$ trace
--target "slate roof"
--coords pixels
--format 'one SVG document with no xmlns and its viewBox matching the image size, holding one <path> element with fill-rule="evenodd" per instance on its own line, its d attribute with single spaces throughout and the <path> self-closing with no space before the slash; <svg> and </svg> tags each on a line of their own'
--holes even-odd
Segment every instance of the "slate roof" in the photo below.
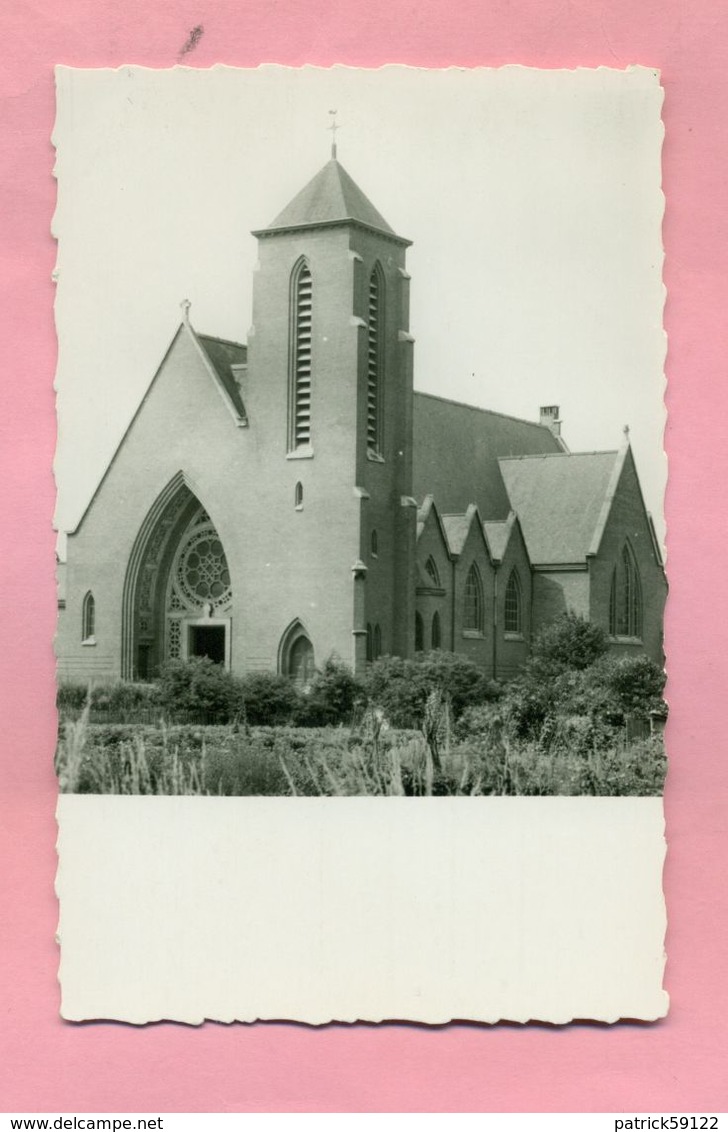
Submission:
<svg viewBox="0 0 728 1132">
<path fill-rule="evenodd" d="M 332 158 L 278 215 L 266 229 L 255 231 L 254 235 L 263 236 L 283 230 L 352 222 L 383 233 L 405 244 L 411 243 L 396 236 L 393 230 L 339 162 Z"/>
<path fill-rule="evenodd" d="M 415 391 L 413 402 L 413 493 L 416 499 L 432 492 L 441 511 L 461 514 L 464 506 L 472 502 L 476 503 L 480 514 L 494 520 L 507 518 L 511 507 L 498 464 L 499 457 L 563 452 L 564 447 L 547 426 Z"/>
<path fill-rule="evenodd" d="M 484 521 L 483 526 L 486 538 L 491 554 L 491 556 L 494 560 L 501 561 L 505 553 L 508 543 L 513 525 L 513 521 L 510 517 L 508 520 L 498 521 Z"/>
<path fill-rule="evenodd" d="M 238 385 L 232 372 L 231 366 L 245 364 L 247 357 L 247 346 L 228 340 L 197 333 L 196 336 L 236 411 L 241 418 L 245 417 L 246 413 Z"/>
<path fill-rule="evenodd" d="M 451 553 L 459 556 L 465 543 L 470 528 L 471 516 L 468 512 L 464 514 L 458 514 L 442 515 L 442 521 Z"/>
<path fill-rule="evenodd" d="M 603 527 L 606 509 L 609 505 L 622 464 L 623 451 L 615 451 L 503 458 L 499 460 L 500 471 L 513 508 L 519 517 L 531 561 L 536 565 L 577 564 L 585 561 L 588 553 L 593 552 L 598 533 Z"/>
</svg>

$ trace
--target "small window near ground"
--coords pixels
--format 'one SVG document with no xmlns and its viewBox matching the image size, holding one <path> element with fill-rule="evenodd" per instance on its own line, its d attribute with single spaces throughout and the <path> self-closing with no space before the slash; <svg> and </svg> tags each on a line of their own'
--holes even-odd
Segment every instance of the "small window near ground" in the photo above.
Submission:
<svg viewBox="0 0 728 1132">
<path fill-rule="evenodd" d="M 294 500 L 295 509 L 299 510 L 303 510 L 303 486 L 301 482 L 298 482 L 295 487 Z"/>
<path fill-rule="evenodd" d="M 372 627 L 370 623 L 367 623 L 366 630 L 366 659 L 370 662 L 374 659 L 373 654 L 373 640 Z"/>
<path fill-rule="evenodd" d="M 441 630 L 440 617 L 438 612 L 435 612 L 433 616 L 431 630 L 431 645 L 433 650 L 441 648 Z"/>
<path fill-rule="evenodd" d="M 381 655 L 382 651 L 382 646 L 381 629 L 378 623 L 374 626 L 373 637 L 373 657 L 376 661 Z"/>
</svg>

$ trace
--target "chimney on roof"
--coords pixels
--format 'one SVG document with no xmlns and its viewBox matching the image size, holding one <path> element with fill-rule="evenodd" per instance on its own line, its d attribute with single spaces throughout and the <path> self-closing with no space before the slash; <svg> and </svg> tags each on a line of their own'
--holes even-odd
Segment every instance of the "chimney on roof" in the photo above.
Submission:
<svg viewBox="0 0 728 1132">
<path fill-rule="evenodd" d="M 540 406 L 540 425 L 548 427 L 554 436 L 560 437 L 561 433 L 561 426 L 562 422 L 559 418 L 559 406 L 555 405 L 549 406 Z"/>
</svg>

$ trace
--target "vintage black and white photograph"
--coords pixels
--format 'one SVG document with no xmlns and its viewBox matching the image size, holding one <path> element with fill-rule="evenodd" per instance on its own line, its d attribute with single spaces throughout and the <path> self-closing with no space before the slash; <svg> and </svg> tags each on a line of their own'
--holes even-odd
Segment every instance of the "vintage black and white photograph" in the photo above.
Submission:
<svg viewBox="0 0 728 1132">
<path fill-rule="evenodd" d="M 295 795 L 658 794 L 664 778 L 662 467 L 659 448 L 663 417 L 659 349 L 660 264 L 639 257 L 658 220 L 641 169 L 656 156 L 630 90 L 606 120 L 599 86 L 570 107 L 554 86 L 539 105 L 513 83 L 477 90 L 467 77 L 432 76 L 418 118 L 404 75 L 294 76 L 287 86 L 261 74 L 245 89 L 229 74 L 168 76 L 129 70 L 116 75 L 98 104 L 82 75 L 62 76 L 69 100 L 59 125 L 59 201 L 74 229 L 60 242 L 59 503 L 59 772 L 64 791 Z"/>
<path fill-rule="evenodd" d="M 578 71 L 263 68 L 153 71 L 130 67 L 112 71 L 57 70 L 57 446 L 59 887 L 65 1017 L 347 1020 L 656 1017 L 663 1014 L 662 794 L 665 774 L 665 486 L 659 75 L 647 69 Z M 173 936 L 184 975 L 153 974 Z M 137 948 L 148 976 L 131 975 Z"/>
</svg>

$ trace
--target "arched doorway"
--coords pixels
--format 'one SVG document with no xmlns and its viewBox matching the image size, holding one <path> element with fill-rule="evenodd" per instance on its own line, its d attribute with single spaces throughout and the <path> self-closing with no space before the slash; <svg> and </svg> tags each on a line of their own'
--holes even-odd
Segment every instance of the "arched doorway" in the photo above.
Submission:
<svg viewBox="0 0 728 1132">
<path fill-rule="evenodd" d="M 232 611 L 232 592 L 230 574 L 222 543 L 212 521 L 180 473 L 167 487 L 150 511 L 137 537 L 126 573 L 123 601 L 122 674 L 125 679 L 152 679 L 166 660 L 205 656 L 226 666 L 230 664 Z"/>
<path fill-rule="evenodd" d="M 313 646 L 307 633 L 301 622 L 297 620 L 292 623 L 283 635 L 279 652 L 279 668 L 281 673 L 290 677 L 298 684 L 305 685 L 310 683 L 315 673 L 315 660 Z"/>
<path fill-rule="evenodd" d="M 230 627 L 232 611 L 232 593 L 229 569 L 222 544 L 215 528 L 206 512 L 200 507 L 191 518 L 178 543 L 169 571 L 166 590 L 165 611 L 166 659 L 185 659 L 196 656 L 206 657 L 229 668 L 230 656 Z"/>
</svg>

